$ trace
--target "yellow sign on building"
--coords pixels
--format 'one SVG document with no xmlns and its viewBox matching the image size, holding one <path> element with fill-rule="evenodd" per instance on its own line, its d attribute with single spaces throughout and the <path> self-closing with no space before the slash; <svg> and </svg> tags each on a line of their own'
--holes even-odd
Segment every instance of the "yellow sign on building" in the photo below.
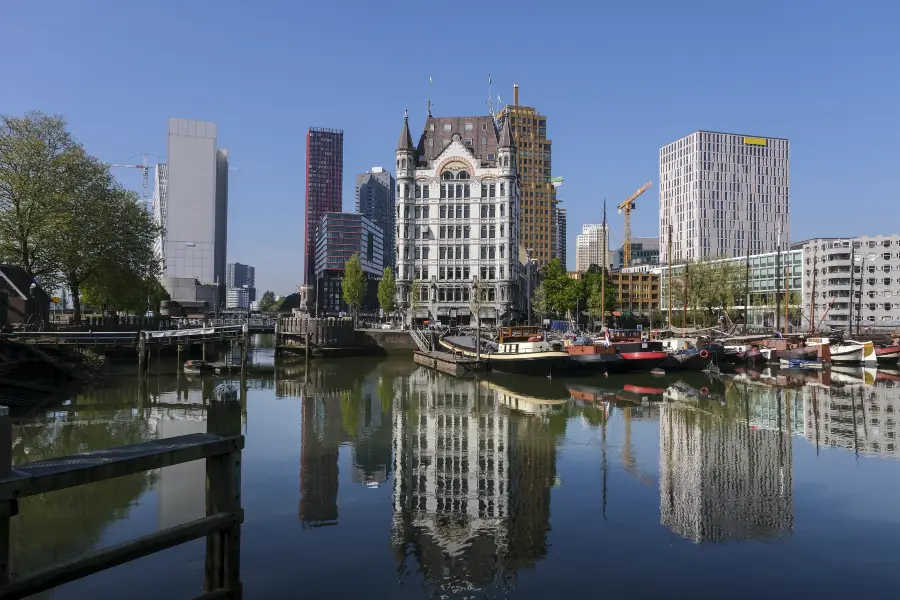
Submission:
<svg viewBox="0 0 900 600">
<path fill-rule="evenodd" d="M 767 146 L 767 139 L 759 137 L 743 137 L 744 144 L 750 145 L 763 146 Z"/>
</svg>

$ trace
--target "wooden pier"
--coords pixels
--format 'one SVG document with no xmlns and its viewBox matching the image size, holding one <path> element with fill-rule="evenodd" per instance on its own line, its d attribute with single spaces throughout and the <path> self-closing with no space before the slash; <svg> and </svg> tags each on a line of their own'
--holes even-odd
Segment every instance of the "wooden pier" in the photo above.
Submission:
<svg viewBox="0 0 900 600">
<path fill-rule="evenodd" d="M 24 598 L 127 562 L 200 538 L 206 538 L 205 592 L 199 599 L 225 598 L 240 599 L 242 592 L 240 577 L 240 536 L 244 517 L 241 505 L 241 456 L 245 441 L 241 431 L 241 407 L 236 393 L 230 388 L 216 389 L 215 398 L 208 407 L 207 433 L 197 433 L 18 465 L 11 465 L 12 427 L 7 407 L 0 407 L 0 599 Z M 10 520 L 18 515 L 18 503 L 21 498 L 153 470 L 195 460 L 206 460 L 206 516 L 195 520 L 90 553 L 20 577 L 11 578 Z M 153 575 L 149 575 L 140 585 L 154 585 Z"/>
<path fill-rule="evenodd" d="M 448 353 L 436 351 L 416 351 L 414 354 L 414 362 L 419 365 L 434 369 L 445 374 L 456 376 L 461 376 L 479 371 L 486 371 L 487 362 L 483 360 L 479 361 L 471 358 L 454 356 Z"/>
</svg>

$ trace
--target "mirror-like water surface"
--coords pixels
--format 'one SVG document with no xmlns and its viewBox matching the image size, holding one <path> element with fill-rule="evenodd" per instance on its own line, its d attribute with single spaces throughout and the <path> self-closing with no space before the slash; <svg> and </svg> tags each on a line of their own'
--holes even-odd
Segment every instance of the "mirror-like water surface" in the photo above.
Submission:
<svg viewBox="0 0 900 600">
<path fill-rule="evenodd" d="M 314 363 L 307 377 L 302 366 L 252 376 L 243 393 L 246 445 L 243 464 L 242 576 L 245 598 L 442 597 L 465 598 L 536 598 L 608 594 L 612 597 L 745 598 L 789 596 L 895 598 L 900 585 L 896 564 L 900 556 L 900 455 L 896 438 L 900 388 L 900 373 L 855 370 L 776 377 L 750 372 L 722 380 L 695 373 L 661 378 L 640 375 L 570 380 L 496 376 L 457 380 L 413 365 L 409 356 L 384 360 L 356 359 Z M 14 521 L 13 573 L 20 573 L 204 515 L 204 463 L 197 462 L 24 500 Z M 205 407 L 218 380 L 174 375 L 153 375 L 144 386 L 131 374 L 114 377 L 102 388 L 75 396 L 64 406 L 18 417 L 14 427 L 14 463 L 205 430 Z M 202 592 L 204 545 L 200 540 L 56 589 L 45 598 L 189 598 Z M 255 360 L 272 361 L 263 349 Z"/>
</svg>

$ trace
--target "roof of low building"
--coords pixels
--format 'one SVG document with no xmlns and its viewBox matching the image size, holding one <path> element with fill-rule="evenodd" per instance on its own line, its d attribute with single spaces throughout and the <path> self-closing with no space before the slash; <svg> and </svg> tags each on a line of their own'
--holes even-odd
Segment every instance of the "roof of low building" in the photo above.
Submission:
<svg viewBox="0 0 900 600">
<path fill-rule="evenodd" d="M 6 264 L 0 264 L 0 278 L 6 281 L 12 290 L 18 294 L 23 299 L 28 299 L 31 295 L 30 287 L 35 282 L 33 278 L 29 276 L 25 270 L 17 266 Z M 42 294 L 45 293 L 43 289 L 38 286 L 34 290 Z"/>
</svg>

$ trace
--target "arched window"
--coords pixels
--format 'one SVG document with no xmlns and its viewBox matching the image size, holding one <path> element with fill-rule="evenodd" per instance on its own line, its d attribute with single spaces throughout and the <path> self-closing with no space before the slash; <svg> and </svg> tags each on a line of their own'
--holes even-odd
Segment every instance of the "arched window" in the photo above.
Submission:
<svg viewBox="0 0 900 600">
<path fill-rule="evenodd" d="M 405 169 L 406 167 L 406 163 L 407 163 L 406 159 L 402 159 L 401 164 L 401 168 Z"/>
<path fill-rule="evenodd" d="M 468 180 L 470 177 L 468 172 L 464 171 L 458 171 L 456 177 L 459 180 Z"/>
<path fill-rule="evenodd" d="M 400 167 L 400 161 L 398 158 L 397 163 L 397 168 L 399 171 Z"/>
<path fill-rule="evenodd" d="M 449 171 L 446 171 L 442 173 L 441 178 L 443 180 L 453 180 L 454 176 L 453 172 Z"/>
</svg>

